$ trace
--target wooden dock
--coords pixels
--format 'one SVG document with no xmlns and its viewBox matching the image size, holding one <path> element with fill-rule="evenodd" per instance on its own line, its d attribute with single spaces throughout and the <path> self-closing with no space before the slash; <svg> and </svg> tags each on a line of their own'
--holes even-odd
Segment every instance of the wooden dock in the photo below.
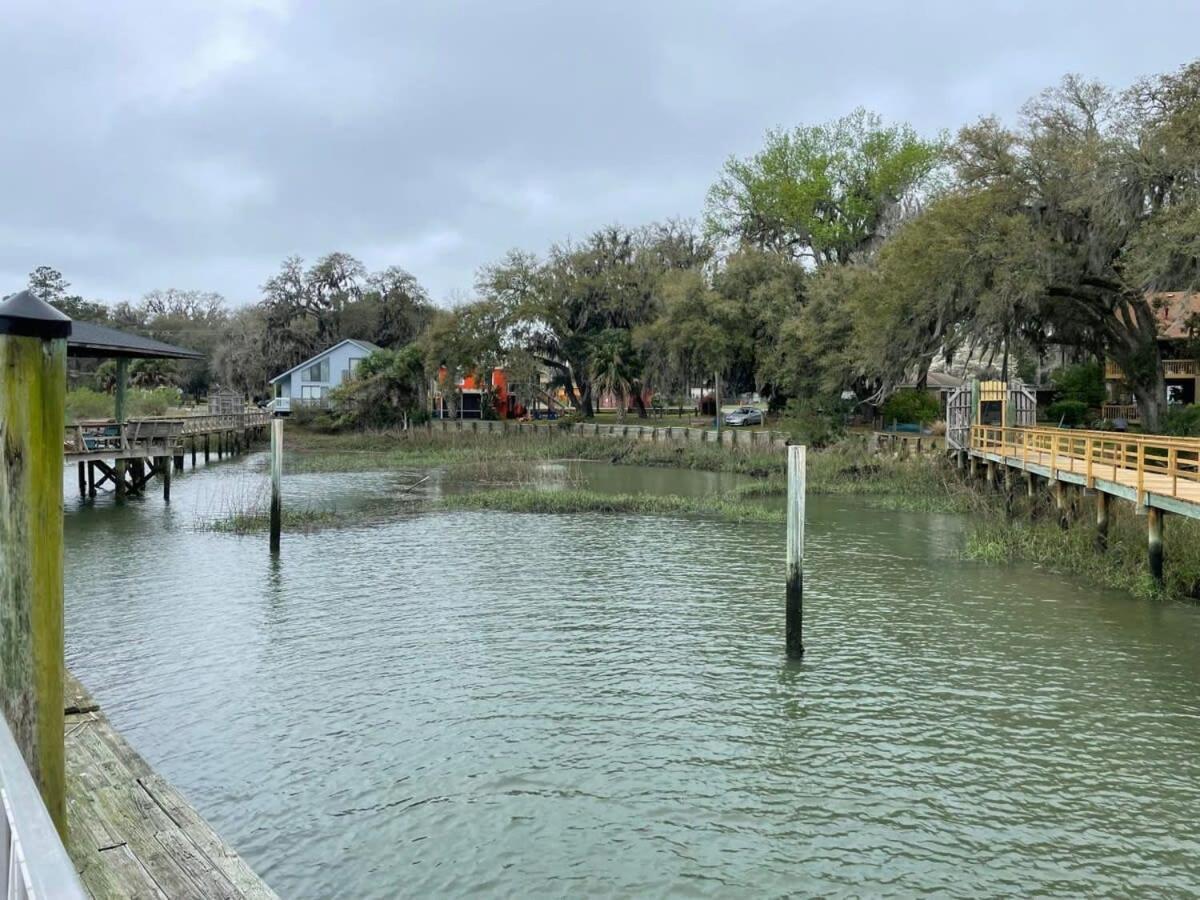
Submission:
<svg viewBox="0 0 1200 900">
<path fill-rule="evenodd" d="M 112 484 L 118 495 L 140 493 L 150 479 L 157 476 L 163 480 L 164 496 L 169 499 L 171 471 L 183 471 L 185 452 L 190 450 L 193 468 L 196 463 L 197 452 L 202 446 L 205 463 L 210 460 L 210 452 L 215 451 L 219 459 L 226 454 L 244 451 L 253 439 L 264 437 L 272 415 L 267 410 L 250 409 L 237 413 L 132 419 L 122 422 L 111 420 L 80 422 L 65 427 L 63 449 L 65 462 L 77 464 L 80 495 L 93 496 L 107 483 Z"/>
<path fill-rule="evenodd" d="M 1049 428 L 1000 427 L 975 425 L 971 429 L 969 455 L 973 458 L 1018 469 L 1032 475 L 1101 492 L 1133 502 L 1138 508 L 1152 508 L 1200 519 L 1200 439 Z"/>
<path fill-rule="evenodd" d="M 67 849 L 87 892 L 94 898 L 274 898 L 275 894 L 170 784 L 154 771 L 119 734 L 79 682 L 68 674 L 65 685 L 66 763 L 68 831 Z"/>
</svg>

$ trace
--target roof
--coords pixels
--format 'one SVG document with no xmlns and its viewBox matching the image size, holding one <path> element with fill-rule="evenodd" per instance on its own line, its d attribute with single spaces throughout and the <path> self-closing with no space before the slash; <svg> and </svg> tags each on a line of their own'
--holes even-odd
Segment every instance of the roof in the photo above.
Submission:
<svg viewBox="0 0 1200 900">
<path fill-rule="evenodd" d="M 1192 318 L 1200 315 L 1200 292 L 1186 291 L 1152 293 L 1148 297 L 1151 307 L 1159 321 L 1159 338 L 1170 340 L 1182 340 L 1192 337 Z"/>
<path fill-rule="evenodd" d="M 296 371 L 310 365 L 346 344 L 352 344 L 370 353 L 384 349 L 368 341 L 357 339 L 344 339 L 296 365 L 271 379 L 269 383 L 273 384 L 289 376 Z"/>
<path fill-rule="evenodd" d="M 72 329 L 67 341 L 68 357 L 199 359 L 203 358 L 203 354 L 149 338 L 121 331 L 93 323 L 74 320 L 72 324 Z"/>
<path fill-rule="evenodd" d="M 955 389 L 963 386 L 965 382 L 963 378 L 943 372 L 931 371 L 927 373 L 926 388 L 932 390 L 946 390 Z M 898 386 L 904 388 L 913 388 L 917 385 L 915 380 L 910 380 Z"/>
</svg>

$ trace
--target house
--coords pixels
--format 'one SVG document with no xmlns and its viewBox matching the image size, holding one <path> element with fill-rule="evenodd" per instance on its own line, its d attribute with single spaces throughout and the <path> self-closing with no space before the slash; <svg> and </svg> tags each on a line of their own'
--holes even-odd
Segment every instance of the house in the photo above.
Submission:
<svg viewBox="0 0 1200 900">
<path fill-rule="evenodd" d="M 1158 341 L 1164 367 L 1168 402 L 1172 405 L 1190 405 L 1197 402 L 1200 367 L 1192 345 L 1200 330 L 1200 292 L 1161 292 L 1151 295 L 1150 302 L 1160 324 Z M 1108 400 L 1103 407 L 1103 416 L 1108 419 L 1124 419 L 1131 422 L 1140 421 L 1140 413 L 1119 366 L 1110 360 L 1105 364 L 1105 377 Z"/>
<path fill-rule="evenodd" d="M 511 373 L 498 366 L 491 371 L 490 390 L 485 391 L 483 382 L 475 372 L 459 378 L 449 388 L 449 370 L 441 365 L 430 389 L 430 411 L 433 418 L 447 418 L 480 419 L 490 410 L 498 419 L 512 419 L 553 417 L 558 414 L 558 409 L 566 404 L 566 397 L 562 389 L 551 389 L 548 370 L 537 373 L 534 383 L 513 384 Z M 527 408 L 518 398 L 518 393 L 531 401 L 531 408 Z"/>
<path fill-rule="evenodd" d="M 339 386 L 353 374 L 363 359 L 380 348 L 371 342 L 355 339 L 345 339 L 270 380 L 273 398 L 271 407 L 275 412 L 288 413 L 297 405 L 328 407 L 330 390 Z"/>
</svg>

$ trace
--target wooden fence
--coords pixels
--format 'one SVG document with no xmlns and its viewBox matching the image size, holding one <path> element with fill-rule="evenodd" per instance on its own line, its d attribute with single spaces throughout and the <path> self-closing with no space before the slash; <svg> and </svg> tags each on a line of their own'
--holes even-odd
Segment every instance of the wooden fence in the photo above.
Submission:
<svg viewBox="0 0 1200 900">
<path fill-rule="evenodd" d="M 652 442 L 711 443 L 742 447 L 783 448 L 788 445 L 787 435 L 781 432 L 760 430 L 742 430 L 726 427 L 719 434 L 715 430 L 680 426 L 659 426 L 625 423 L 608 424 L 594 423 L 526 422 L 496 420 L 462 419 L 432 419 L 425 426 L 432 433 L 471 433 L 502 434 L 507 433 L 550 436 L 558 434 L 589 435 L 630 438 Z"/>
</svg>

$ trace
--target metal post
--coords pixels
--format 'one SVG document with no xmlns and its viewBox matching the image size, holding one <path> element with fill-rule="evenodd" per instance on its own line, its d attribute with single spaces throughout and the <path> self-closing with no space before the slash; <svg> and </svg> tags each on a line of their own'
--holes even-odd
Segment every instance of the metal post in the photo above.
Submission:
<svg viewBox="0 0 1200 900">
<path fill-rule="evenodd" d="M 786 653 L 789 658 L 798 659 L 804 653 L 802 627 L 804 533 L 805 519 L 806 469 L 806 446 L 794 445 L 788 448 L 787 544 L 786 551 L 786 610 L 785 615 Z"/>
<path fill-rule="evenodd" d="M 1109 495 L 1102 491 L 1097 491 L 1095 500 L 1096 506 L 1096 550 L 1101 553 L 1106 552 L 1108 545 L 1109 505 Z"/>
<path fill-rule="evenodd" d="M 281 491 L 282 458 L 283 436 L 283 418 L 273 418 L 271 424 L 271 445 L 270 449 L 271 469 L 271 481 L 272 489 L 270 511 L 270 553 L 278 553 L 280 548 L 282 509 Z"/>
<path fill-rule="evenodd" d="M 1164 555 L 1163 536 L 1164 514 L 1162 510 L 1156 507 L 1151 506 L 1147 508 L 1149 565 L 1150 573 L 1157 586 L 1161 588 L 1164 582 Z"/>
<path fill-rule="evenodd" d="M 0 457 L 0 703 L 17 744 L 59 832 L 66 834 L 63 693 L 64 651 L 63 600 L 63 496 L 62 457 L 66 387 L 66 340 L 72 328 L 70 319 L 26 290 L 7 299 L 0 307 L 0 429 L 5 451 Z"/>
</svg>

